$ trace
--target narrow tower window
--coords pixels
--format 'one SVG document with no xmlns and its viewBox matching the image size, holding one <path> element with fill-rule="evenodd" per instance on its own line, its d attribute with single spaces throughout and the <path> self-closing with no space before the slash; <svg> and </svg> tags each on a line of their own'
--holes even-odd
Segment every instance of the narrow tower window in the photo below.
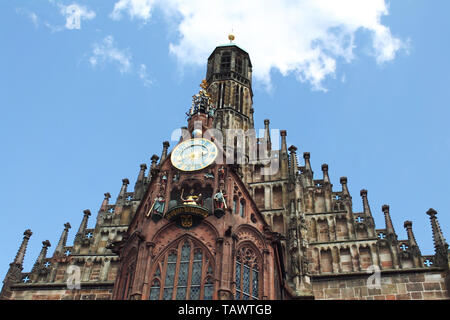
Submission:
<svg viewBox="0 0 450 320">
<path fill-rule="evenodd" d="M 237 57 L 239 58 L 236 58 L 236 71 L 237 73 L 242 75 L 243 73 L 243 66 L 241 57 Z"/>
<path fill-rule="evenodd" d="M 240 112 L 240 99 L 239 95 L 240 91 L 240 88 L 237 84 L 235 87 L 235 93 L 234 91 L 235 97 L 234 102 L 235 106 L 235 110 L 239 112 Z"/>
<path fill-rule="evenodd" d="M 240 202 L 239 213 L 241 217 L 245 217 L 245 201 L 243 198 Z"/>
<path fill-rule="evenodd" d="M 224 72 L 229 72 L 231 67 L 231 53 L 230 51 L 226 51 L 222 53 L 221 60 L 221 68 L 220 66 L 221 73 Z"/>
</svg>

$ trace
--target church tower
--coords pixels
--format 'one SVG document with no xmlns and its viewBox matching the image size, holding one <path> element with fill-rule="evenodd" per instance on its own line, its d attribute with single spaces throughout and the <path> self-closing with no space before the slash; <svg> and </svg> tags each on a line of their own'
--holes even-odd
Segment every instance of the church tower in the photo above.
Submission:
<svg viewBox="0 0 450 320">
<path fill-rule="evenodd" d="M 208 92 L 211 96 L 217 108 L 214 126 L 219 129 L 241 129 L 246 130 L 254 128 L 253 115 L 253 94 L 251 85 L 252 81 L 252 65 L 248 53 L 231 41 L 235 40 L 233 35 L 229 35 L 230 44 L 217 46 L 208 59 L 207 68 L 206 80 L 209 85 Z"/>
</svg>

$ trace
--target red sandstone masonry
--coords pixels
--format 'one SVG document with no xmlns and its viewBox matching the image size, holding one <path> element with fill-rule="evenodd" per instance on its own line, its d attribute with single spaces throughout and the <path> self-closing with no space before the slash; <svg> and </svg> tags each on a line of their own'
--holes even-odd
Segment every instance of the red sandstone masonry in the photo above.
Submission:
<svg viewBox="0 0 450 320">
<path fill-rule="evenodd" d="M 342 299 L 395 300 L 407 300 L 414 299 L 418 300 L 427 299 L 449 299 L 445 286 L 444 279 L 440 273 L 428 274 L 419 273 L 415 274 L 400 274 L 382 275 L 381 288 L 368 288 L 366 285 L 367 277 L 358 279 L 327 279 L 321 280 L 313 279 L 313 290 L 316 299 Z"/>
</svg>

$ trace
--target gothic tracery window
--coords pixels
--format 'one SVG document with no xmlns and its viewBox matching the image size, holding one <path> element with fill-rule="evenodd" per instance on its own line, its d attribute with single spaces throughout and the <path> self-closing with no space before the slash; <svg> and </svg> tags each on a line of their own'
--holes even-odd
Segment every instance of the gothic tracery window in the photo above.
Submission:
<svg viewBox="0 0 450 320">
<path fill-rule="evenodd" d="M 158 262 L 151 281 L 149 299 L 152 300 L 187 300 L 212 299 L 214 290 L 213 273 L 213 265 L 206 251 L 189 238 L 178 242 L 161 257 Z"/>
<path fill-rule="evenodd" d="M 237 252 L 236 263 L 235 275 L 236 285 L 236 294 L 235 296 L 237 300 L 242 300 L 259 299 L 260 279 L 260 270 L 258 258 L 254 250 L 250 247 L 244 246 Z"/>
</svg>

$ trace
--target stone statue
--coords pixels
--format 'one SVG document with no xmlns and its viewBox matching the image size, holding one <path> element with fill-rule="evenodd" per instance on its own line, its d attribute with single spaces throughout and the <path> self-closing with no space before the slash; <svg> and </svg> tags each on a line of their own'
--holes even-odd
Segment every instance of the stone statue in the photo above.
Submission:
<svg viewBox="0 0 450 320">
<path fill-rule="evenodd" d="M 162 216 L 164 212 L 165 204 L 165 200 L 164 198 L 160 193 L 155 199 L 151 207 L 147 216 L 149 216 L 154 213 L 159 215 Z"/>
<path fill-rule="evenodd" d="M 220 190 L 214 195 L 213 200 L 214 198 L 215 207 L 219 209 L 227 208 L 226 201 L 226 199 L 225 199 L 227 196 L 223 194 L 222 190 Z"/>
</svg>

